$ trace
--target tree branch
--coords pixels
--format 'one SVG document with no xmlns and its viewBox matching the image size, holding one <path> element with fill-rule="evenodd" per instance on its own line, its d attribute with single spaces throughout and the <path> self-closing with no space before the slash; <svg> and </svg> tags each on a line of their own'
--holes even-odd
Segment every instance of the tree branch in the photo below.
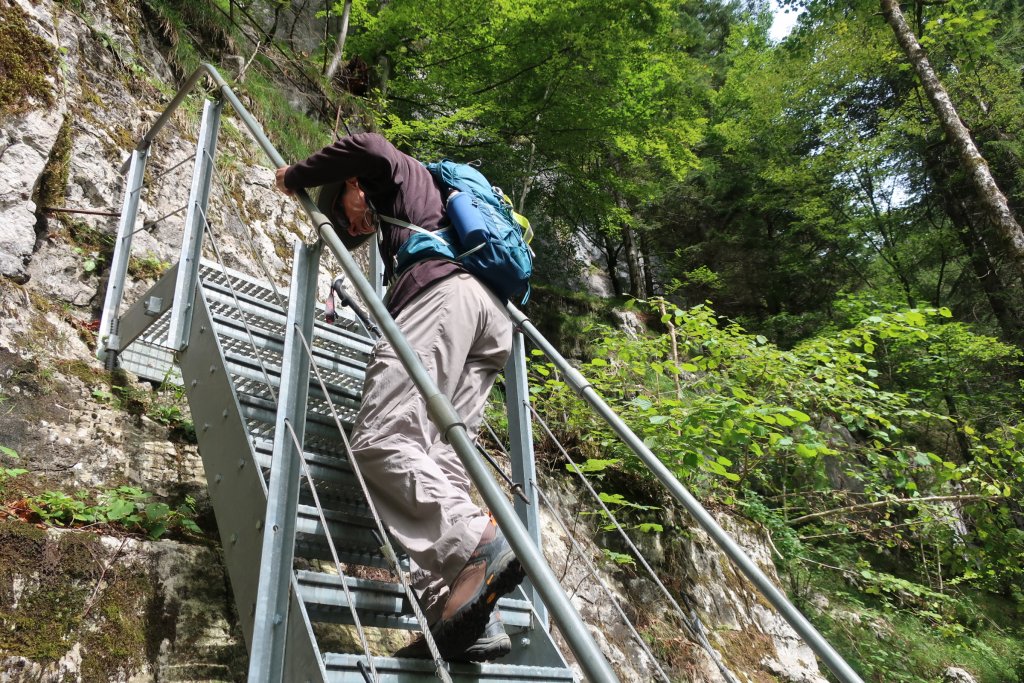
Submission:
<svg viewBox="0 0 1024 683">
<path fill-rule="evenodd" d="M 933 496 L 876 501 L 868 503 L 862 503 L 809 514 L 789 520 L 789 525 L 797 525 L 815 519 L 850 512 L 859 511 L 892 505 L 903 505 L 930 502 L 955 501 L 960 502 L 983 500 L 999 500 L 1004 496 L 989 496 L 977 494 L 957 495 Z"/>
</svg>

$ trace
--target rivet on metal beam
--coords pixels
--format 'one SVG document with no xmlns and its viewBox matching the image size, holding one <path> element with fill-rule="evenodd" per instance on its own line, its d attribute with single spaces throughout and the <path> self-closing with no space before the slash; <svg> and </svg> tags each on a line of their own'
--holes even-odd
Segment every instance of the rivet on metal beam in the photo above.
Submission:
<svg viewBox="0 0 1024 683">
<path fill-rule="evenodd" d="M 219 483 L 223 480 L 223 476 L 221 474 L 217 474 L 214 479 L 215 483 Z"/>
<path fill-rule="evenodd" d="M 245 462 L 244 458 L 239 458 L 238 463 L 238 468 L 240 469 L 244 468 Z"/>
</svg>

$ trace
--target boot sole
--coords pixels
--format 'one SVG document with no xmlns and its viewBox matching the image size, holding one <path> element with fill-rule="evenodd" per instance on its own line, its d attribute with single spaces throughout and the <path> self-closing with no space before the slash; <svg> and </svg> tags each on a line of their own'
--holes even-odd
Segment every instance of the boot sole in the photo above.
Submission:
<svg viewBox="0 0 1024 683">
<path fill-rule="evenodd" d="M 508 655 L 511 651 L 511 638 L 503 632 L 500 636 L 485 640 L 478 640 L 469 648 L 460 655 L 451 657 L 452 662 L 482 662 L 491 661 Z"/>
<path fill-rule="evenodd" d="M 501 559 L 504 566 L 500 571 L 490 574 L 485 579 L 485 588 L 477 599 L 448 621 L 438 624 L 438 631 L 435 635 L 438 639 L 439 650 L 444 658 L 464 656 L 467 650 L 477 642 L 485 630 L 492 611 L 496 606 L 498 598 L 511 592 L 525 579 L 525 572 L 510 547 L 507 552 Z"/>
</svg>

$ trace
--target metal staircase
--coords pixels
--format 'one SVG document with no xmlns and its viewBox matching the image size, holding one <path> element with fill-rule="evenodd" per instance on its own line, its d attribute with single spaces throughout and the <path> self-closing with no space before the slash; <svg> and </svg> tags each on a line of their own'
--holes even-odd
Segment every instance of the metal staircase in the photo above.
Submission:
<svg viewBox="0 0 1024 683">
<path fill-rule="evenodd" d="M 371 285 L 305 192 L 296 196 L 318 231 L 316 244 L 296 243 L 289 293 L 281 293 L 268 281 L 225 268 L 208 215 L 221 110 L 228 103 L 276 168 L 286 164 L 215 68 L 204 64 L 190 77 L 123 166 L 127 183 L 100 327 L 98 356 L 151 380 L 181 382 L 187 393 L 241 624 L 250 655 L 250 682 L 356 681 L 390 683 L 421 681 L 576 681 L 547 630 L 549 618 L 556 624 L 587 681 L 611 683 L 618 679 L 542 555 L 525 366 L 525 336 L 558 367 L 565 382 L 602 417 L 843 683 L 862 683 L 860 678 L 655 456 L 521 312 L 510 306 L 507 313 L 516 329 L 513 352 L 505 372 L 512 476 L 524 499 L 513 506 L 482 461 L 451 403 L 439 392 L 381 303 L 379 289 Z M 315 305 L 317 273 L 323 247 L 330 249 L 423 395 L 432 420 L 447 437 L 530 578 L 498 607 L 514 649 L 498 663 L 464 664 L 390 658 L 393 648 L 368 644 L 367 628 L 380 635 L 427 626 L 405 579 L 408 561 L 395 553 L 365 494 L 359 472 L 347 458 L 346 435 L 358 407 L 366 360 L 373 343 L 354 317 L 329 325 Z M 124 313 L 120 311 L 152 141 L 204 75 L 214 81 L 219 99 L 204 102 L 179 262 Z M 360 645 L 342 648 L 320 644 L 340 642 L 332 628 L 352 624 Z M 216 259 L 204 262 L 204 237 Z M 376 578 L 357 578 L 372 568 Z"/>
<path fill-rule="evenodd" d="M 287 316 L 270 285 L 204 262 L 200 268 L 189 341 L 177 358 L 192 413 L 243 632 L 253 634 L 256 611 L 258 573 L 273 456 Z M 320 624 L 353 624 L 353 609 L 364 627 L 407 630 L 419 628 L 402 587 L 398 582 L 353 578 L 311 569 L 296 569 L 292 578 L 284 681 L 366 681 L 359 666 L 366 659 L 362 653 L 321 652 L 316 636 Z M 309 389 L 303 457 L 313 478 L 331 538 L 347 571 L 360 567 L 389 568 L 372 517 L 353 474 L 322 391 L 314 382 Z M 573 676 L 537 619 L 530 601 L 521 592 L 498 602 L 503 622 L 513 641 L 513 652 L 499 663 L 451 665 L 453 681 L 573 681 Z M 316 365 L 328 383 L 328 392 L 346 430 L 358 406 L 364 366 L 372 344 L 352 320 L 341 319 L 337 325 L 328 325 L 318 311 L 311 343 Z M 157 360 L 165 349 L 170 312 L 146 316 L 146 309 L 172 287 L 178 275 L 175 267 L 121 318 L 151 321 L 143 335 L 122 325 L 122 334 L 138 338 L 120 353 L 120 365 L 146 378 L 160 381 L 170 368 Z M 306 481 L 302 482 L 297 513 L 295 549 L 297 567 L 314 567 L 331 558 L 325 530 Z M 432 661 L 374 658 L 380 681 L 437 681 Z M 352 604 L 341 587 L 346 582 Z"/>
</svg>

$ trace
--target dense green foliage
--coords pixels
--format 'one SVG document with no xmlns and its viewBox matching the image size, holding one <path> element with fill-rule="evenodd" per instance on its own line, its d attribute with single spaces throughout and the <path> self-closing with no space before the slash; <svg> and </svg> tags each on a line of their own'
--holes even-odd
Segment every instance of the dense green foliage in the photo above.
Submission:
<svg viewBox="0 0 1024 683">
<path fill-rule="evenodd" d="M 1024 436 L 1015 404 L 1021 351 L 950 320 L 949 309 L 897 309 L 865 317 L 852 327 L 815 336 L 786 351 L 718 316 L 705 304 L 685 311 L 659 301 L 648 311 L 667 332 L 636 338 L 604 325 L 591 328 L 596 357 L 581 367 L 587 379 L 673 472 L 703 499 L 722 502 L 765 525 L 773 535 L 779 565 L 787 570 L 797 597 L 803 577 L 829 570 L 848 585 L 831 597 L 854 608 L 886 614 L 918 630 L 929 626 L 948 638 L 980 640 L 997 637 L 970 606 L 980 592 L 1010 597 L 1003 625 L 1017 622 L 1024 611 L 1024 542 L 1017 493 L 1024 487 Z M 532 366 L 535 399 L 544 418 L 578 458 L 567 467 L 587 473 L 606 501 L 641 531 L 662 531 L 666 524 L 656 492 L 640 462 L 576 396 L 538 353 Z M 905 677 L 896 676 L 891 658 L 871 659 L 843 625 L 825 620 L 834 635 L 879 680 L 925 681 L 941 674 L 941 658 L 910 648 L 915 659 L 935 659 Z M 1014 668 L 1012 637 L 981 671 L 992 681 Z M 893 650 L 906 650 L 908 641 L 893 634 Z M 631 564 L 631 557 L 614 549 L 614 560 Z M 853 313 L 861 302 L 847 302 Z M 972 389 L 983 381 L 986 391 Z"/>
</svg>

